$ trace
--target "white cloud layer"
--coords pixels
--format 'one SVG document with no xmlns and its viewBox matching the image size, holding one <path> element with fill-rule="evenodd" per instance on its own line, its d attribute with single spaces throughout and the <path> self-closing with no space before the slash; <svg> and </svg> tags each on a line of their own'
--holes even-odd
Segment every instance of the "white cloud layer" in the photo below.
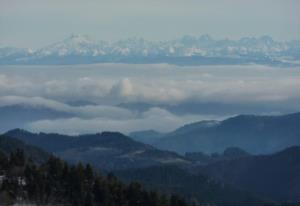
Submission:
<svg viewBox="0 0 300 206">
<path fill-rule="evenodd" d="M 280 101 L 287 102 L 291 100 L 300 99 L 300 75 L 299 68 L 273 68 L 262 66 L 225 66 L 181 67 L 166 65 L 108 65 L 104 64 L 102 65 L 84 66 L 73 66 L 41 68 L 37 66 L 12 68 L 0 68 L 0 96 L 13 96 L 42 97 L 57 100 L 64 102 L 80 100 L 85 100 L 105 104 L 115 105 L 122 102 L 132 102 L 137 101 L 161 103 L 174 104 L 184 101 L 200 101 L 207 102 L 211 101 L 228 103 L 233 102 L 276 102 Z"/>
<path fill-rule="evenodd" d="M 276 105 L 297 112 L 300 108 L 300 68 L 273 68 L 262 66 L 218 66 L 184 67 L 165 65 L 142 65 L 102 64 L 100 65 L 53 66 L 0 66 L 0 107 L 12 105 L 26 105 L 32 107 L 40 107 L 71 114 L 73 118 L 52 120 L 44 119 L 38 121 L 26 123 L 26 128 L 35 131 L 74 133 L 99 132 L 105 130 L 111 130 L 125 132 L 147 129 L 155 129 L 161 131 L 170 131 L 186 123 L 206 119 L 217 119 L 221 117 L 209 115 L 207 116 L 186 114 L 176 115 L 162 108 L 152 108 L 143 112 L 136 112 L 116 106 L 120 103 L 125 102 L 161 103 L 169 105 L 175 105 L 182 102 L 213 102 L 227 104 L 264 105 Z M 67 102 L 85 101 L 96 103 L 82 106 L 73 106 Z"/>
<path fill-rule="evenodd" d="M 47 132 L 55 132 L 60 133 L 71 134 L 94 133 L 104 131 L 117 131 L 122 132 L 126 134 L 133 131 L 148 130 L 153 129 L 162 132 L 169 132 L 185 124 L 207 119 L 221 119 L 215 116 L 188 115 L 178 116 L 171 113 L 165 110 L 158 108 L 153 108 L 149 110 L 134 118 L 126 119 L 115 118 L 111 119 L 103 118 L 99 117 L 99 118 L 84 119 L 78 118 L 56 119 L 58 120 L 42 120 L 30 123 L 24 128 L 36 132 L 42 131 Z"/>
<path fill-rule="evenodd" d="M 106 118 L 113 118 L 124 119 L 131 118 L 134 116 L 132 112 L 126 109 L 114 106 L 106 105 L 95 105 L 77 106 L 73 106 L 53 100 L 47 99 L 40 97 L 30 97 L 10 96 L 0 97 L 0 107 L 4 106 L 15 105 L 23 105 L 27 106 L 45 108 L 61 112 L 69 113 L 82 118 L 93 118 L 97 117 Z"/>
<path fill-rule="evenodd" d="M 76 134 L 106 131 L 118 131 L 126 133 L 139 130 L 146 130 L 153 129 L 164 132 L 171 131 L 184 124 L 207 119 L 217 119 L 221 117 L 210 115 L 203 116 L 201 115 L 176 115 L 171 113 L 166 110 L 156 107 L 151 108 L 144 112 L 139 113 L 115 106 L 103 105 L 71 106 L 60 102 L 39 97 L 3 96 L 5 97 L 0 97 L 0 107 L 15 105 L 21 105 L 32 108 L 42 108 L 49 109 L 60 112 L 69 113 L 75 117 L 69 118 L 64 118 L 52 120 L 48 119 L 25 123 L 25 128 L 32 131 L 39 132 L 41 131 L 46 132 L 54 132 L 70 134 Z"/>
</svg>

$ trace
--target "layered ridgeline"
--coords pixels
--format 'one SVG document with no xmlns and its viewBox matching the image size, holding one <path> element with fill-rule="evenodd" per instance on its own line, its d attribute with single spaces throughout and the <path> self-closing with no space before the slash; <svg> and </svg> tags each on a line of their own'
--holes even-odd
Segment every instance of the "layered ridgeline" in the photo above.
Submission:
<svg viewBox="0 0 300 206">
<path fill-rule="evenodd" d="M 199 205 L 256 205 L 261 206 L 267 203 L 286 202 L 299 202 L 300 168 L 300 151 L 299 147 L 295 146 L 274 154 L 253 156 L 238 148 L 228 148 L 222 155 L 216 156 L 212 155 L 208 161 L 203 161 L 203 155 L 199 157 L 199 153 L 190 153 L 186 155 L 186 159 L 173 153 L 172 154 L 179 158 L 184 159 L 184 163 L 181 161 L 167 161 L 151 164 L 141 164 L 134 158 L 125 158 L 115 155 L 100 153 L 94 157 L 93 161 L 86 159 L 78 159 L 79 155 L 85 156 L 85 152 L 94 145 L 94 147 L 117 148 L 123 151 L 131 151 L 142 147 L 153 147 L 133 141 L 122 136 L 116 138 L 110 133 L 105 133 L 88 136 L 89 135 L 77 136 L 68 136 L 56 134 L 34 134 L 21 130 L 14 130 L 0 137 L 0 148 L 7 154 L 11 151 L 19 151 L 18 148 L 24 149 L 26 154 L 31 154 L 30 158 L 41 157 L 44 153 L 27 152 L 38 149 L 19 140 L 5 136 L 10 135 L 18 134 L 18 138 L 38 144 L 50 151 L 63 151 L 74 150 L 73 159 L 66 159 L 71 162 L 78 161 L 89 162 L 98 168 L 103 167 L 105 169 L 115 169 L 115 174 L 129 182 L 134 181 L 138 181 L 144 184 L 149 190 L 158 190 L 168 194 L 179 193 L 185 197 L 188 201 L 199 203 Z M 160 151 L 156 157 L 168 157 L 169 152 Z M 116 165 L 107 167 L 108 163 L 121 165 L 121 167 Z M 150 157 L 142 160 L 146 162 L 149 161 Z M 136 164 L 128 164 L 129 160 Z M 84 144 L 81 138 L 85 138 Z M 63 157 L 59 152 L 54 152 L 60 155 Z M 14 155 L 18 157 L 21 155 Z"/>
<path fill-rule="evenodd" d="M 121 177 L 130 181 L 139 181 L 150 188 L 160 188 L 161 191 L 177 192 L 186 196 L 194 197 L 205 202 L 213 202 L 217 205 L 262 205 L 268 202 L 300 202 L 300 146 L 294 146 L 274 154 L 267 155 L 245 156 L 239 158 L 229 159 L 214 162 L 203 166 L 195 165 L 185 170 L 175 167 L 168 166 L 145 168 L 121 171 L 116 173 Z"/>
<path fill-rule="evenodd" d="M 33 161 L 38 163 L 45 162 L 50 156 L 50 154 L 39 148 L 38 147 L 27 144 L 20 140 L 3 135 L 0 135 L 0 153 L 7 155 L 11 153 L 17 152 L 19 150 L 23 152 L 27 157 Z"/>
<path fill-rule="evenodd" d="M 290 148 L 278 154 L 266 156 L 253 156 L 253 161 L 246 161 L 249 155 L 237 157 L 236 153 L 237 149 L 230 149 L 223 155 L 232 157 L 232 153 L 235 153 L 235 160 L 220 161 L 206 166 L 190 165 L 185 165 L 181 168 L 176 165 L 165 165 L 137 168 L 128 168 L 124 170 L 113 172 L 127 182 L 129 186 L 124 185 L 111 174 L 106 178 L 92 171 L 90 166 L 84 167 L 80 164 L 70 166 L 60 160 L 48 155 L 38 166 L 33 163 L 45 153 L 40 149 L 36 153 L 37 148 L 26 144 L 19 140 L 1 135 L 0 140 L 0 149 L 6 153 L 1 153 L 0 164 L 2 179 L 0 194 L 2 204 L 9 204 L 17 200 L 40 204 L 50 203 L 54 204 L 79 205 L 86 204 L 91 205 L 103 204 L 115 201 L 119 204 L 129 201 L 139 201 L 136 205 L 185 205 L 184 201 L 171 194 L 182 194 L 189 204 L 199 205 L 241 205 L 262 206 L 266 204 L 279 205 L 274 203 L 287 201 L 292 202 L 298 201 L 297 197 L 299 174 L 299 147 Z M 258 175 L 257 184 L 268 184 L 260 188 L 246 187 L 239 182 L 233 182 L 232 178 L 237 171 L 240 180 L 251 179 Z M 148 191 L 160 191 L 168 196 L 162 196 L 155 192 L 148 193 L 138 184 L 130 182 L 138 181 L 145 185 Z M 234 171 L 229 169 L 232 162 L 244 163 L 243 167 L 233 167 Z M 232 173 L 233 175 L 222 179 L 223 170 L 225 175 Z M 266 193 L 267 188 L 272 188 L 273 193 Z M 137 196 L 127 199 L 134 191 Z M 250 171 L 257 170 L 252 176 L 246 170 Z M 258 162 L 258 166 L 253 167 L 253 162 Z M 256 159 L 265 159 L 262 163 Z M 30 161 L 23 157 L 30 156 Z M 278 174 L 286 176 L 278 178 Z M 274 175 L 269 175 L 271 169 Z M 272 181 L 273 187 L 268 183 Z M 263 175 L 268 175 L 265 180 Z M 126 193 L 129 188 L 130 194 Z M 25 149 L 23 154 L 21 149 Z M 4 156 L 9 154 L 9 158 Z M 226 168 L 230 171 L 226 173 Z M 278 193 L 282 195 L 276 197 Z M 132 202 L 128 205 L 135 204 Z"/>
<path fill-rule="evenodd" d="M 240 115 L 221 121 L 202 121 L 186 125 L 172 132 L 165 134 L 161 134 L 151 131 L 131 133 L 131 135 L 135 140 L 142 141 L 149 143 L 160 149 L 165 149 L 178 152 L 178 153 L 193 152 L 203 152 L 207 153 L 222 152 L 229 147 L 238 147 L 246 151 L 254 154 L 271 153 L 284 149 L 287 147 L 295 145 L 300 145 L 300 113 L 288 114 L 290 115 L 272 116 Z"/>
<path fill-rule="evenodd" d="M 74 165 L 70 165 L 59 159 L 52 156 L 41 164 L 37 164 L 28 158 L 22 151 L 18 149 L 6 155 L 0 152 L 0 205 L 49 205 L 82 206 L 104 205 L 108 206 L 119 205 L 162 206 L 186 206 L 187 204 L 184 200 L 175 195 L 166 196 L 155 192 L 146 191 L 139 183 L 133 183 L 126 185 L 119 180 L 111 173 L 106 176 L 101 175 L 98 171 L 92 169 L 90 165 L 85 166 L 81 164 Z M 6 138 L 5 142 L 11 142 L 11 145 L 20 146 L 20 144 L 10 138 Z M 1 140 L 0 147 L 5 146 Z M 6 137 L 0 136 L 0 140 Z"/>
<path fill-rule="evenodd" d="M 151 181 L 154 187 L 145 189 L 138 183 L 129 181 L 125 184 L 120 181 L 111 173 L 106 176 L 100 175 L 99 170 L 93 170 L 90 165 L 74 164 L 71 165 L 53 156 L 48 155 L 41 161 L 44 151 L 40 149 L 36 153 L 37 148 L 26 144 L 19 140 L 4 136 L 0 136 L 0 205 L 30 204 L 37 205 L 85 205 L 89 206 L 96 205 L 125 205 L 148 206 L 176 206 L 193 205 L 198 206 L 217 203 L 218 199 L 218 205 L 225 205 L 234 200 L 240 204 L 250 199 L 259 205 L 265 202 L 254 196 L 226 186 L 229 191 L 225 190 L 221 183 L 218 183 L 207 177 L 201 175 L 192 182 L 197 183 L 201 197 L 196 196 L 184 188 L 184 185 L 190 182 L 192 176 L 185 171 L 176 167 L 162 167 L 161 169 L 145 168 L 145 173 L 144 178 L 152 172 L 153 178 Z M 167 180 L 175 181 L 165 184 L 169 187 L 161 187 L 157 184 L 157 180 L 158 175 L 168 175 Z M 173 190 L 172 187 L 179 184 L 183 184 L 184 190 Z M 179 192 L 183 195 L 188 203 L 174 194 Z M 240 194 L 240 198 L 236 199 L 234 194 Z M 118 174 L 127 181 L 126 176 Z M 182 180 L 190 180 L 189 182 L 182 182 Z M 165 193 L 154 192 L 159 190 Z M 131 172 L 135 173 L 134 168 Z M 220 194 L 221 198 L 217 198 Z"/>
<path fill-rule="evenodd" d="M 289 201 L 300 202 L 300 146 L 293 146 L 277 153 L 270 155 L 265 155 L 249 156 L 236 159 L 233 160 L 221 161 L 206 165 L 194 168 L 194 172 L 199 170 L 201 174 L 206 174 L 213 178 L 232 185 L 237 188 L 263 195 L 263 196 L 271 198 L 278 201 Z"/>
<path fill-rule="evenodd" d="M 102 132 L 104 133 L 86 135 L 72 136 L 57 134 L 49 134 L 43 133 L 35 134 L 24 130 L 16 129 L 17 130 L 12 130 L 6 133 L 7 136 L 10 136 L 21 140 L 28 144 L 37 146 L 49 152 L 51 152 L 70 162 L 80 162 L 89 163 L 99 168 L 107 170 L 133 168 L 165 164 L 187 164 L 190 162 L 183 157 L 173 152 L 159 150 L 149 145 L 135 141 L 128 137 L 120 133 L 114 132 Z"/>
<path fill-rule="evenodd" d="M 182 65 L 200 65 L 217 64 L 221 65 L 230 64 L 248 64 L 252 63 L 285 66 L 290 66 L 297 65 L 297 62 L 300 58 L 300 41 L 277 42 L 268 36 L 264 36 L 256 38 L 245 37 L 238 40 L 230 40 L 228 39 L 216 40 L 207 35 L 199 36 L 201 37 L 185 36 L 179 39 L 167 41 L 159 41 L 155 42 L 142 39 L 134 38 L 112 42 L 101 41 L 99 42 L 93 40 L 85 36 L 73 35 L 64 40 L 44 47 L 37 50 L 4 47 L 0 48 L 0 64 L 68 64 L 109 62 L 116 63 L 166 63 Z"/>
<path fill-rule="evenodd" d="M 223 182 L 217 181 L 207 175 L 197 174 L 192 174 L 181 168 L 170 166 L 163 166 L 159 167 L 154 167 L 117 171 L 114 173 L 121 178 L 128 181 L 140 181 L 147 189 L 157 189 L 162 192 L 167 193 L 176 193 L 181 194 L 188 198 L 200 203 L 205 203 L 202 205 L 214 205 L 221 206 L 232 205 L 255 206 L 263 206 L 267 203 L 271 205 L 276 202 L 269 198 L 265 198 L 261 196 L 245 191 L 237 189 L 229 184 L 224 184 Z"/>
</svg>

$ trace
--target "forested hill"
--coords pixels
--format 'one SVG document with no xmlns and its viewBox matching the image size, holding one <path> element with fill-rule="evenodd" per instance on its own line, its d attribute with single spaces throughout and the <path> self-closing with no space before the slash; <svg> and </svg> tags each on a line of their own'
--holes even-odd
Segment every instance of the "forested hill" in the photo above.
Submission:
<svg viewBox="0 0 300 206">
<path fill-rule="evenodd" d="M 37 146 L 49 152 L 53 152 L 60 157 L 69 162 L 75 163 L 80 161 L 84 163 L 89 163 L 98 168 L 108 170 L 135 168 L 145 167 L 149 166 L 165 164 L 186 164 L 189 162 L 183 157 L 173 152 L 165 151 L 157 149 L 152 146 L 139 142 L 135 141 L 127 136 L 117 132 L 103 132 L 101 133 L 73 136 L 59 134 L 43 133 L 32 133 L 24 130 L 17 129 L 6 132 L 6 135 L 16 138 L 25 142 L 25 143 Z"/>
<path fill-rule="evenodd" d="M 287 201 L 300 202 L 300 146 L 293 146 L 277 153 L 270 155 L 266 155 L 248 156 L 236 159 L 216 162 L 205 166 L 201 166 L 198 168 L 202 174 L 208 175 L 213 178 L 226 183 L 233 185 L 234 187 L 249 191 L 253 193 L 258 193 L 278 201 Z"/>
<path fill-rule="evenodd" d="M 44 162 L 49 158 L 50 154 L 39 148 L 38 147 L 26 144 L 23 141 L 13 138 L 3 135 L 0 135 L 0 152 L 1 152 L 7 155 L 8 154 L 12 152 L 16 152 L 19 148 L 20 149 L 24 152 L 26 156 L 36 162 L 41 163 L 39 162 Z"/>
<path fill-rule="evenodd" d="M 41 149 L 26 144 L 19 140 L 8 137 L 0 136 L 0 201 L 0 205 L 11 203 L 16 199 L 42 205 L 48 204 L 79 205 L 103 205 L 107 206 L 114 205 L 136 206 L 185 205 L 186 203 L 172 193 L 183 195 L 188 204 L 216 206 L 239 205 L 248 206 L 263 206 L 267 203 L 282 202 L 287 200 L 293 202 L 298 201 L 297 196 L 299 189 L 299 147 L 295 146 L 273 155 L 252 156 L 236 148 L 225 152 L 224 157 L 205 166 L 191 165 L 194 161 L 189 164 L 181 165 L 182 169 L 176 165 L 165 164 L 140 168 L 133 167 L 123 171 L 113 171 L 116 175 L 126 181 L 126 184 L 122 183 L 111 173 L 106 177 L 99 174 L 89 166 L 78 164 L 69 165 L 58 158 L 52 157 Z M 140 185 L 131 182 L 136 180 L 146 186 L 147 190 L 142 189 Z M 152 190 L 156 190 L 167 195 L 150 192 Z M 94 188 L 99 184 L 99 191 Z M 104 156 L 105 161 L 111 161 Z"/>
<path fill-rule="evenodd" d="M 100 173 L 93 170 L 91 166 L 79 164 L 71 166 L 59 159 L 51 156 L 48 161 L 42 164 L 38 165 L 25 158 L 23 151 L 19 150 L 7 156 L 3 153 L 0 154 L 0 169 L 1 173 L 0 186 L 0 205 L 28 204 L 37 205 L 53 205 L 76 206 L 97 206 L 95 205 L 113 206 L 187 206 L 186 202 L 182 199 L 175 195 L 167 196 L 154 192 L 146 191 L 139 183 L 131 183 L 126 185 L 120 181 L 112 174 L 103 177 Z"/>
<path fill-rule="evenodd" d="M 183 169 L 173 166 L 157 166 L 153 167 L 118 171 L 114 173 L 121 178 L 128 181 L 137 181 L 143 183 L 146 187 L 151 189 L 156 188 L 162 192 L 183 194 L 184 196 L 195 200 L 203 205 L 229 206 L 233 205 L 240 206 L 263 206 L 266 204 L 271 204 L 275 202 L 270 199 L 266 199 L 260 196 L 254 195 L 251 193 L 231 187 L 229 184 L 225 184 L 220 181 L 216 181 L 208 176 L 199 174 L 192 174 Z"/>
<path fill-rule="evenodd" d="M 300 146 L 293 146 L 274 154 L 268 155 L 250 155 L 234 148 L 229 149 L 221 156 L 209 159 L 206 164 L 195 164 L 188 168 L 184 169 L 171 166 L 165 166 L 135 169 L 116 172 L 114 173 L 129 181 L 138 181 L 143 183 L 150 188 L 158 188 L 162 191 L 170 191 L 179 193 L 189 197 L 194 197 L 200 200 L 218 205 L 239 205 L 248 206 L 264 205 L 270 202 L 294 202 L 295 206 L 300 204 Z M 199 156 L 202 161 L 203 156 L 195 154 L 196 162 Z"/>
</svg>

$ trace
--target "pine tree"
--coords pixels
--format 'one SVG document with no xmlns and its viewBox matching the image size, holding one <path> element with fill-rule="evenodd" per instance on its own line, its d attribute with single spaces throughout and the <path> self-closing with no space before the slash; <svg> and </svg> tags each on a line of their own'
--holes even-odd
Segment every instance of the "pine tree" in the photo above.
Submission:
<svg viewBox="0 0 300 206">
<path fill-rule="evenodd" d="M 25 162 L 25 155 L 23 150 L 17 149 L 16 151 L 11 153 L 10 156 L 10 165 L 20 166 L 24 166 Z"/>
<path fill-rule="evenodd" d="M 22 151 L 16 151 L 10 154 L 9 160 L 4 158 L 0 152 L 0 164 L 7 164 L 7 168 L 1 165 L 1 168 L 5 168 L 6 177 L 0 188 L 0 202 L 5 199 L 13 204 L 13 201 L 20 197 L 37 205 L 61 205 L 84 206 L 173 206 L 186 206 L 185 202 L 177 196 L 172 196 L 170 201 L 165 195 L 161 195 L 156 192 L 149 192 L 143 188 L 141 184 L 132 182 L 128 185 L 123 184 L 113 173 L 109 173 L 106 178 L 101 176 L 99 172 L 95 172 L 90 165 L 83 166 L 82 164 L 73 165 L 69 167 L 68 164 L 55 157 L 50 157 L 48 161 L 42 164 L 37 165 L 26 159 Z M 20 184 L 20 180 L 25 179 L 26 185 Z"/>
</svg>

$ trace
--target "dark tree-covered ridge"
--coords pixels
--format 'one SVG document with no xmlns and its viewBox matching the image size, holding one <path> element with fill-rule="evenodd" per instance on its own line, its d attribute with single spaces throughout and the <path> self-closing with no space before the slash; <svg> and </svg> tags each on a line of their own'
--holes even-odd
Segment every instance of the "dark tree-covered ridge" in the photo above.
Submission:
<svg viewBox="0 0 300 206">
<path fill-rule="evenodd" d="M 61 205 L 84 206 L 138 206 L 183 206 L 187 205 L 183 199 L 176 195 L 167 196 L 153 191 L 147 191 L 138 183 L 134 182 L 129 184 L 122 183 L 117 177 L 110 173 L 106 176 L 101 175 L 98 171 L 96 171 L 89 165 L 84 165 L 80 163 L 76 165 L 70 165 L 56 157 L 52 156 L 44 163 L 37 164 L 25 157 L 24 150 L 16 149 L 7 156 L 2 151 L 0 154 L 0 169 L 1 173 L 0 186 L 0 205 L 12 205 L 16 203 L 28 203 L 38 205 Z"/>
</svg>

